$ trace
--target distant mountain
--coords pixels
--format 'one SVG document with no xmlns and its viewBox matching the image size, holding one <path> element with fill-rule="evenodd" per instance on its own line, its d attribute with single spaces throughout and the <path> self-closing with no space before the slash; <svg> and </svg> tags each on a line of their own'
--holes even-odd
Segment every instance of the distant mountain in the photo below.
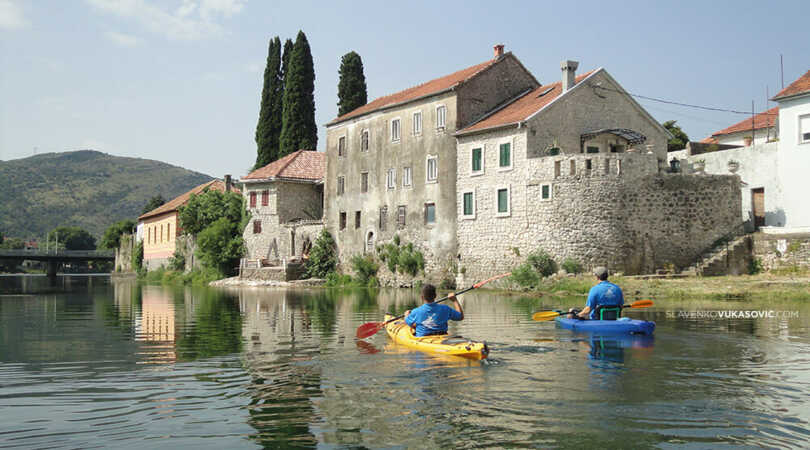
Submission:
<svg viewBox="0 0 810 450">
<path fill-rule="evenodd" d="M 98 238 L 110 224 L 126 218 L 136 219 L 149 198 L 161 194 L 167 201 L 198 185 L 210 181 L 212 177 L 158 161 L 115 156 L 91 150 L 83 150 L 59 153 L 50 153 L 9 161 L 0 161 L 0 229 L 3 235 L 29 239 L 33 238 L 41 240 L 48 231 L 60 225 L 77 226 L 84 228 Z"/>
</svg>

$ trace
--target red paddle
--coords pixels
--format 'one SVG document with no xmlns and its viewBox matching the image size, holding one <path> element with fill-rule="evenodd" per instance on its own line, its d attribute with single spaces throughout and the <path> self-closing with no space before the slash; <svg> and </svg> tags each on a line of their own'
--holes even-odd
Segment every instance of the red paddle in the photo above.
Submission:
<svg viewBox="0 0 810 450">
<path fill-rule="evenodd" d="M 359 340 L 374 335 L 383 328 L 386 324 L 403 318 L 404 314 L 384 322 L 370 322 L 364 324 L 357 328 L 356 336 Z M 511 275 L 511 273 L 505 273 L 477 283 L 470 287 L 453 294 L 453 296 L 457 296 L 474 289 L 479 288 L 488 283 L 495 280 Z M 449 295 L 434 302 L 439 303 L 445 301 L 452 296 Z"/>
</svg>

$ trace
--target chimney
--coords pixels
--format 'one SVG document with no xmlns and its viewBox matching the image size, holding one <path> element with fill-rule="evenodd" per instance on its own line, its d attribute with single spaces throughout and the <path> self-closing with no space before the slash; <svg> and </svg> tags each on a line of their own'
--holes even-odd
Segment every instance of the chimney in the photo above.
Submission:
<svg viewBox="0 0 810 450">
<path fill-rule="evenodd" d="M 562 91 L 565 92 L 571 88 L 575 85 L 575 73 L 579 63 L 576 61 L 567 60 L 561 62 L 562 78 Z"/>
<path fill-rule="evenodd" d="M 225 191 L 227 192 L 231 192 L 232 190 L 232 179 L 230 174 L 226 174 L 225 176 L 224 174 Z"/>
<path fill-rule="evenodd" d="M 497 44 L 493 46 L 494 54 L 494 59 L 496 59 L 503 56 L 504 52 L 504 45 L 502 44 Z"/>
</svg>

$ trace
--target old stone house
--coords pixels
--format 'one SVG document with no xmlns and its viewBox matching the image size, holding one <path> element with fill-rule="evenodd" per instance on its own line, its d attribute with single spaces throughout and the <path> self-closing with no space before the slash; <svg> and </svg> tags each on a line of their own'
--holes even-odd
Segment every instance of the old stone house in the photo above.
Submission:
<svg viewBox="0 0 810 450">
<path fill-rule="evenodd" d="M 453 261 L 456 253 L 456 138 L 454 134 L 505 102 L 536 87 L 540 84 L 512 53 L 504 51 L 503 46 L 496 46 L 494 57 L 484 62 L 388 96 L 381 97 L 328 123 L 326 145 L 327 162 L 325 223 L 338 244 L 340 262 L 345 263 L 353 255 L 374 249 L 377 241 L 389 241 L 397 233 L 404 242 L 412 242 L 425 253 L 428 273 L 436 272 Z"/>
<path fill-rule="evenodd" d="M 323 227 L 323 181 L 327 156 L 322 152 L 299 150 L 252 172 L 240 180 L 247 210 L 251 217 L 243 233 L 246 250 L 241 272 L 243 276 L 263 278 L 258 272 L 250 274 L 246 271 L 268 267 L 286 266 L 289 261 L 298 262 L 306 255 Z M 275 278 L 269 272 L 265 278 Z"/>
<path fill-rule="evenodd" d="M 138 217 L 138 227 L 144 251 L 143 264 L 147 270 L 153 270 L 163 266 L 167 266 L 170 259 L 180 247 L 186 254 L 186 268 L 193 266 L 194 262 L 193 248 L 187 250 L 185 240 L 181 239 L 182 231 L 178 218 L 178 209 L 189 201 L 192 194 L 197 195 L 207 190 L 215 190 L 223 192 L 232 191 L 239 193 L 238 189 L 233 188 L 230 175 L 226 175 L 224 180 L 214 180 L 200 185 L 174 198 L 155 209 Z"/>
</svg>

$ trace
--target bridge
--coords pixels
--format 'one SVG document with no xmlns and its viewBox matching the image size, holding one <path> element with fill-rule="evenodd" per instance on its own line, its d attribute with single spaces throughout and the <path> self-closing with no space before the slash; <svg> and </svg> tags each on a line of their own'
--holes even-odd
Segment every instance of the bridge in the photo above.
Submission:
<svg viewBox="0 0 810 450">
<path fill-rule="evenodd" d="M 10 249 L 0 249 L 0 259 L 6 260 L 23 261 L 27 260 L 32 261 L 43 261 L 47 263 L 47 273 L 48 277 L 55 277 L 58 269 L 59 265 L 69 262 L 104 261 L 114 261 L 115 258 L 114 251 L 84 250 L 52 250 L 48 251 L 42 250 Z"/>
</svg>

